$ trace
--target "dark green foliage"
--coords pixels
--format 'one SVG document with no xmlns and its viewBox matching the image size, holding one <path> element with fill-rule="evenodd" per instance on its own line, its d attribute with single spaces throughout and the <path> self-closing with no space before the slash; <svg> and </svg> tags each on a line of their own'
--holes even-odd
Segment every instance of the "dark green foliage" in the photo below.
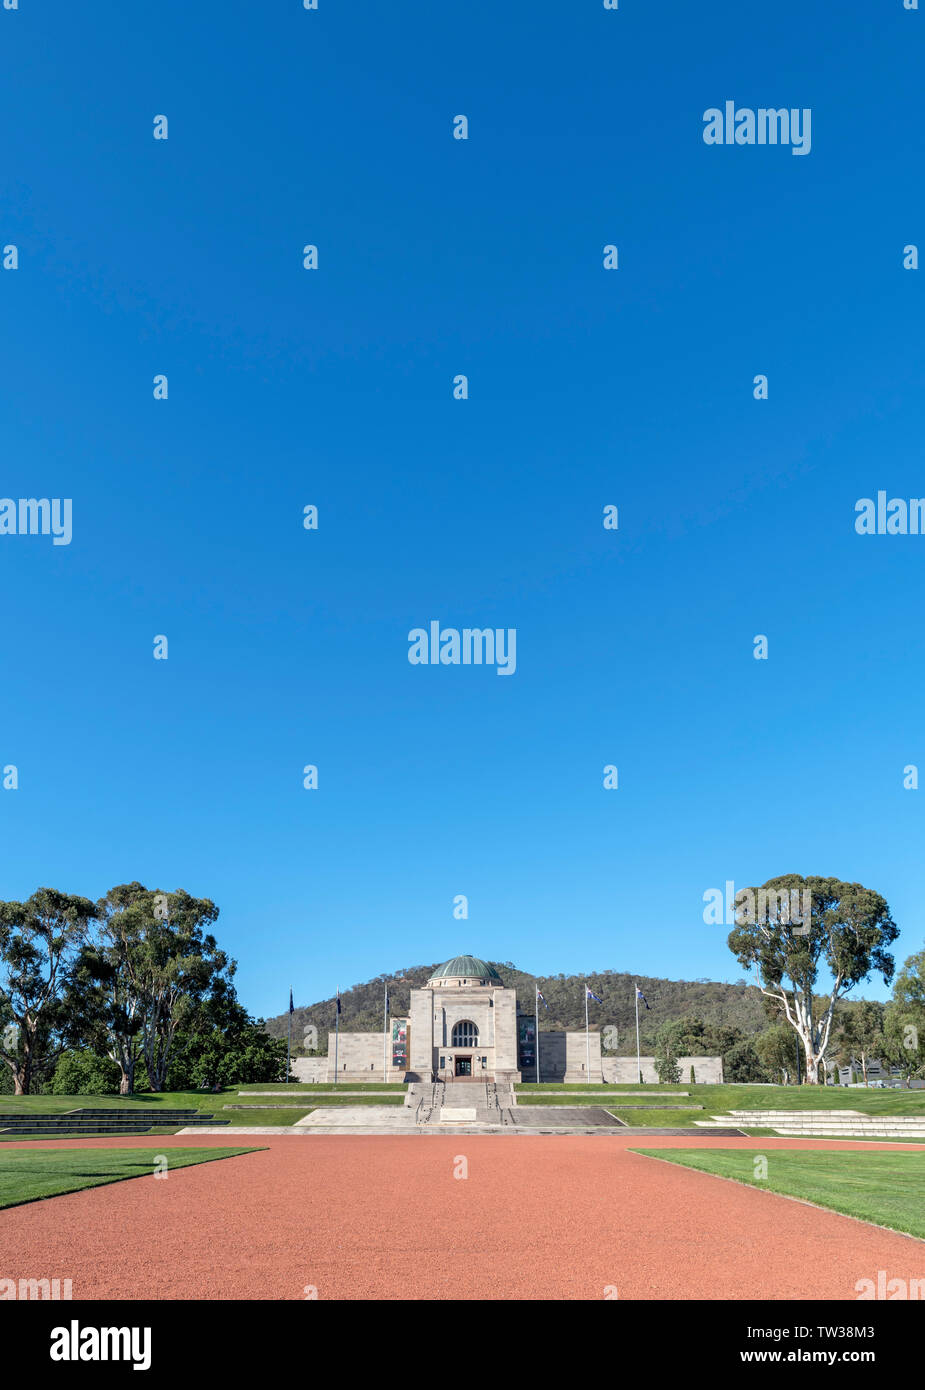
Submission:
<svg viewBox="0 0 925 1390">
<path fill-rule="evenodd" d="M 827 1054 L 836 1006 L 841 997 L 876 971 L 888 984 L 894 973 L 894 960 L 888 949 L 899 933 L 884 897 L 862 885 L 829 878 L 788 874 L 768 880 L 761 888 L 746 888 L 736 894 L 736 926 L 728 935 L 728 945 L 742 966 L 753 970 L 765 993 L 777 1005 L 779 1022 L 785 1020 L 798 1033 L 803 1046 L 806 1080 L 813 1083 L 820 1079 L 820 1067 Z M 820 970 L 831 975 L 833 983 L 825 1008 L 818 1008 L 817 986 Z M 808 899 L 807 921 L 802 920 L 803 898 Z"/>
<path fill-rule="evenodd" d="M 184 1028 L 175 1036 L 168 1069 L 168 1089 L 173 1091 L 266 1082 L 286 1082 L 286 1041 L 268 1036 L 262 1020 L 253 1020 L 234 997 L 224 994 L 204 1002 Z"/>
<path fill-rule="evenodd" d="M 49 1090 L 54 1095 L 101 1095 L 118 1093 L 120 1074 L 118 1066 L 111 1059 L 98 1056 L 88 1050 L 67 1050 L 59 1058 Z"/>
<path fill-rule="evenodd" d="M 83 1021 L 82 999 L 74 981 L 75 961 L 96 913 L 89 899 L 41 887 L 26 902 L 0 901 L 0 1060 L 11 1072 L 15 1093 L 26 1095 L 50 1073 L 63 1049 L 79 1039 Z M 10 1024 L 15 1027 L 15 1037 L 10 1035 Z"/>
<path fill-rule="evenodd" d="M 723 1071 L 724 1081 L 729 1084 L 737 1083 L 764 1082 L 769 1080 L 768 1074 L 761 1062 L 752 1039 L 745 1039 L 737 1043 L 723 1055 Z"/>
</svg>

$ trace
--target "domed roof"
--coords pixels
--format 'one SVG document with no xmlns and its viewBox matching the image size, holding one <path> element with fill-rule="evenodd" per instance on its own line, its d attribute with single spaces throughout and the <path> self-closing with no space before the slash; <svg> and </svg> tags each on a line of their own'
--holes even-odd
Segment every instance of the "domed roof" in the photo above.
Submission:
<svg viewBox="0 0 925 1390">
<path fill-rule="evenodd" d="M 470 955 L 463 955 L 452 958 L 433 972 L 432 979 L 444 978 L 489 979 L 500 982 L 500 977 L 495 969 L 485 961 Z"/>
</svg>

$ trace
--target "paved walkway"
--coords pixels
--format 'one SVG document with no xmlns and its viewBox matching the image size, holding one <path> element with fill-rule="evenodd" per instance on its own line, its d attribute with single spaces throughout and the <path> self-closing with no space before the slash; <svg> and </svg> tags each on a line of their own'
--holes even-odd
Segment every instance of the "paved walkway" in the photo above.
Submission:
<svg viewBox="0 0 925 1390">
<path fill-rule="evenodd" d="M 622 1131 L 605 1142 L 586 1137 L 521 1135 L 515 1148 L 484 1135 L 446 1138 L 305 1136 L 268 1138 L 266 1151 L 174 1172 L 165 1180 L 141 1178 L 0 1211 L 0 1276 L 72 1278 L 74 1298 L 305 1299 L 307 1287 L 323 1299 L 602 1299 L 615 1288 L 620 1299 L 854 1299 L 861 1278 L 925 1278 L 925 1243 L 810 1206 L 632 1153 L 639 1136 Z M 646 1147 L 855 1148 L 909 1151 L 913 1146 L 771 1139 L 719 1141 L 707 1134 L 692 1140 L 645 1140 Z M 172 1137 L 47 1142 L 46 1147 L 149 1148 L 154 1155 L 193 1141 Z M 227 1130 L 222 1137 L 196 1136 L 199 1145 L 228 1143 Z"/>
</svg>

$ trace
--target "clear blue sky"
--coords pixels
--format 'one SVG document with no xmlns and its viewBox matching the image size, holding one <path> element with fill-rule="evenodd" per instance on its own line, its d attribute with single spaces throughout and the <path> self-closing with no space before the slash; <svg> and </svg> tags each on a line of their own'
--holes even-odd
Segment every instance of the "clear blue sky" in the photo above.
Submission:
<svg viewBox="0 0 925 1390">
<path fill-rule="evenodd" d="M 295 0 L 22 4 L 0 13 L 0 115 L 4 139 L 0 243 L 19 246 L 20 269 L 0 272 L 2 495 L 73 498 L 73 543 L 0 536 L 3 604 L 0 763 L 19 767 L 19 791 L 0 791 L 1 897 L 24 898 L 41 883 L 95 897 L 125 879 L 214 897 L 246 1006 L 265 1015 L 377 974 L 467 950 L 544 974 L 610 968 L 678 978 L 739 978 L 722 929 L 702 923 L 704 890 L 795 871 L 856 879 L 886 895 L 901 930 L 898 959 L 923 946 L 923 797 L 902 787 L 904 765 L 925 765 L 922 536 L 856 536 L 856 498 L 923 495 L 923 272 L 902 270 L 903 245 L 925 242 L 923 54 L 925 15 L 889 5 L 792 0 L 769 7 L 573 0 L 448 5 L 322 0 L 314 13 Z M 408 631 L 429 623 L 517 628 L 517 672 L 408 664 Z M 703 144 L 703 112 L 724 104 L 812 108 L 812 152 Z M 470 400 L 452 400 L 454 374 L 469 375 Z M 319 270 L 302 269 L 303 244 L 319 245 Z M 469 921 L 452 919 L 453 895 L 469 895 Z M 301 528 L 306 503 L 320 507 L 318 533 Z M 152 659 L 154 634 L 169 636 L 169 661 Z M 619 271 L 602 269 L 602 248 L 619 246 Z M 619 532 L 601 526 L 606 503 L 619 506 Z M 455 114 L 470 119 L 468 142 L 450 136 Z M 619 791 L 601 787 L 606 763 L 619 766 Z M 306 763 L 319 765 L 319 790 L 302 789 Z M 169 400 L 152 399 L 155 374 L 168 374 Z M 769 400 L 752 399 L 755 374 L 768 374 Z M 757 633 L 769 636 L 769 661 L 752 658 Z M 169 140 L 151 138 L 157 114 L 169 117 Z"/>
</svg>

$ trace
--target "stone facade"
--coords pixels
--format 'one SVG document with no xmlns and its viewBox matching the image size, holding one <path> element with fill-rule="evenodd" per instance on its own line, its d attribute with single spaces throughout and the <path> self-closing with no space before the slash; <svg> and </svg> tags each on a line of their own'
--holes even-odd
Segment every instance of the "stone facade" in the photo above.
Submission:
<svg viewBox="0 0 925 1390">
<path fill-rule="evenodd" d="M 516 992 L 503 986 L 485 985 L 459 986 L 448 984 L 413 991 L 410 1025 L 410 1068 L 420 1079 L 466 1077 L 474 1079 L 520 1080 L 517 1059 Z"/>
<path fill-rule="evenodd" d="M 421 988 L 411 989 L 407 1034 L 407 1066 L 395 1064 L 390 1034 L 339 1032 L 336 1077 L 339 1082 L 460 1080 L 533 1081 L 536 1075 L 536 1053 L 532 1041 L 533 1015 L 518 1015 L 516 990 L 505 987 L 495 971 L 483 961 L 467 955 L 447 963 Z M 541 1031 L 539 1038 L 540 1081 L 575 1083 L 630 1083 L 638 1081 L 636 1058 L 602 1058 L 600 1031 Z M 335 1081 L 335 1033 L 328 1033 L 328 1058 L 296 1058 L 291 1065 L 299 1081 Z M 721 1058 L 679 1058 L 682 1083 L 689 1083 L 692 1065 L 697 1083 L 722 1082 Z M 643 1081 L 658 1082 L 653 1058 L 641 1058 Z M 520 1042 L 520 1026 L 530 1035 Z"/>
</svg>

